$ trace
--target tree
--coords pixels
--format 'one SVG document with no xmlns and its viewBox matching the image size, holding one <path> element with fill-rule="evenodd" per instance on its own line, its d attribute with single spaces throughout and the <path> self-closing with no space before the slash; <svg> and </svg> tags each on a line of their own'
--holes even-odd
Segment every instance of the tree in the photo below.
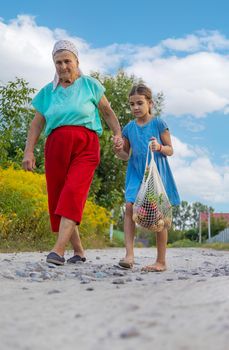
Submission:
<svg viewBox="0 0 229 350">
<path fill-rule="evenodd" d="M 27 133 L 28 127 L 34 115 L 34 111 L 30 104 L 31 100 L 31 95 L 35 93 L 35 89 L 29 87 L 27 82 L 23 79 L 17 77 L 14 82 L 10 81 L 4 86 L 0 86 L 0 146 L 1 150 L 0 159 L 0 165 L 6 166 L 13 162 L 15 164 L 21 165 L 21 161 Z M 36 154 L 39 169 L 43 163 L 43 152 L 40 150 L 43 148 L 44 138 L 39 141 L 39 143 L 36 148 Z"/>
<path fill-rule="evenodd" d="M 192 210 L 191 223 L 191 227 L 199 230 L 199 216 L 201 212 L 208 212 L 208 206 L 203 204 L 199 202 L 196 202 L 192 203 Z M 209 209 L 211 210 L 209 211 L 214 212 L 214 209 L 212 208 Z"/>
<path fill-rule="evenodd" d="M 199 241 L 199 230 L 195 228 L 190 228 L 192 229 L 189 229 L 185 231 L 184 230 L 184 235 L 186 239 L 188 239 L 192 241 Z"/>
<path fill-rule="evenodd" d="M 178 229 L 182 231 L 189 226 L 190 226 L 191 214 L 191 205 L 186 201 L 182 201 L 180 205 L 180 206 L 175 207 L 173 211 L 173 218 L 174 226 Z"/>
<path fill-rule="evenodd" d="M 212 216 L 211 217 L 210 221 L 211 227 L 211 235 L 212 237 L 216 235 L 220 232 L 224 230 L 228 225 L 227 221 L 222 217 L 220 218 L 216 218 Z M 203 239 L 207 239 L 208 237 L 208 223 L 206 222 L 202 222 L 202 235 Z"/>
<path fill-rule="evenodd" d="M 174 207 L 173 212 L 173 222 L 176 229 L 183 231 L 184 237 L 189 239 L 193 241 L 199 241 L 199 214 L 202 212 L 208 213 L 208 209 L 212 214 L 214 212 L 214 208 L 210 207 L 199 202 L 195 202 L 191 204 L 183 200 L 180 205 L 181 206 Z M 214 236 L 227 227 L 228 225 L 227 221 L 223 217 L 219 218 L 211 217 L 210 221 L 211 227 L 211 236 Z M 208 238 L 208 221 L 202 221 L 201 226 L 202 239 L 205 240 Z"/>
<path fill-rule="evenodd" d="M 190 204 L 186 201 L 182 201 L 181 204 L 173 209 L 173 222 L 175 227 L 180 230 L 185 230 L 192 229 L 196 230 L 197 233 L 199 229 L 199 216 L 200 212 L 207 212 L 209 207 L 199 202 L 195 202 Z M 214 210 L 211 206 L 210 210 L 213 214 Z"/>
</svg>

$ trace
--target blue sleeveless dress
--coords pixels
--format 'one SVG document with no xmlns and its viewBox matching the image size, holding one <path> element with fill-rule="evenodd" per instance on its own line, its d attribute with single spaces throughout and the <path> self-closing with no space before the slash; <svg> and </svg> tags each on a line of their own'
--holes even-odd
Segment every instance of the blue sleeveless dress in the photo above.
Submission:
<svg viewBox="0 0 229 350">
<path fill-rule="evenodd" d="M 160 136 L 164 131 L 168 129 L 167 123 L 159 117 L 155 117 L 143 126 L 138 125 L 135 120 L 128 123 L 123 129 L 122 135 L 129 141 L 131 149 L 131 155 L 128 162 L 125 186 L 125 201 L 134 203 L 143 178 L 144 174 L 148 145 L 151 137 L 156 137 L 159 143 L 162 143 Z M 154 152 L 154 158 L 160 175 L 170 202 L 173 205 L 180 205 L 180 200 L 176 185 L 166 156 L 159 152 Z"/>
</svg>

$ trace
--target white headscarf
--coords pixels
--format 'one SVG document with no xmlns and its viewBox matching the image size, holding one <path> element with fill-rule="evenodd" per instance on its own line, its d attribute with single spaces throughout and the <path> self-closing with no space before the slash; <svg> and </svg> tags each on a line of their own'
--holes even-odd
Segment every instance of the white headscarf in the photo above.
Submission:
<svg viewBox="0 0 229 350">
<path fill-rule="evenodd" d="M 78 52 L 74 44 L 71 42 L 67 40 L 60 40 L 55 43 L 52 53 L 53 58 L 54 60 L 54 55 L 55 55 L 57 51 L 62 50 L 66 50 L 72 52 L 76 57 L 78 61 Z M 59 83 L 59 77 L 57 73 L 56 72 L 54 77 L 53 84 L 53 89 L 54 91 Z M 83 75 L 82 71 L 79 69 L 80 76 L 81 75 Z"/>
</svg>

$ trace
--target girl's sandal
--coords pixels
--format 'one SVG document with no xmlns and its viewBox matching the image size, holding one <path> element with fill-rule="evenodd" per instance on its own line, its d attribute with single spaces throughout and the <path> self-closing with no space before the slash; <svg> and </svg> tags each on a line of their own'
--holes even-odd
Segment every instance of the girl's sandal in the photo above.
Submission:
<svg viewBox="0 0 229 350">
<path fill-rule="evenodd" d="M 133 262 L 128 261 L 124 259 L 121 259 L 118 264 L 119 264 L 119 266 L 123 267 L 121 268 L 132 269 L 133 267 Z"/>
</svg>

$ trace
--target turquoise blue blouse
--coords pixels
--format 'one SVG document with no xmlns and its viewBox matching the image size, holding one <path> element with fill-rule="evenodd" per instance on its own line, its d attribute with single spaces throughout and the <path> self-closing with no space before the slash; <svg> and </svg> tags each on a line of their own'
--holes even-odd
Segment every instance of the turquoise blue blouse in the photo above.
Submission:
<svg viewBox="0 0 229 350">
<path fill-rule="evenodd" d="M 100 136 L 102 133 L 102 126 L 98 110 L 98 104 L 104 93 L 105 89 L 97 79 L 84 75 L 79 78 L 71 85 L 65 88 L 60 85 L 53 91 L 53 84 L 49 83 L 39 91 L 32 101 L 32 104 L 37 111 L 44 117 L 46 122 L 45 127 L 45 135 L 48 136 L 55 128 L 66 125 L 77 125 L 83 126 L 96 132 Z"/>
</svg>

